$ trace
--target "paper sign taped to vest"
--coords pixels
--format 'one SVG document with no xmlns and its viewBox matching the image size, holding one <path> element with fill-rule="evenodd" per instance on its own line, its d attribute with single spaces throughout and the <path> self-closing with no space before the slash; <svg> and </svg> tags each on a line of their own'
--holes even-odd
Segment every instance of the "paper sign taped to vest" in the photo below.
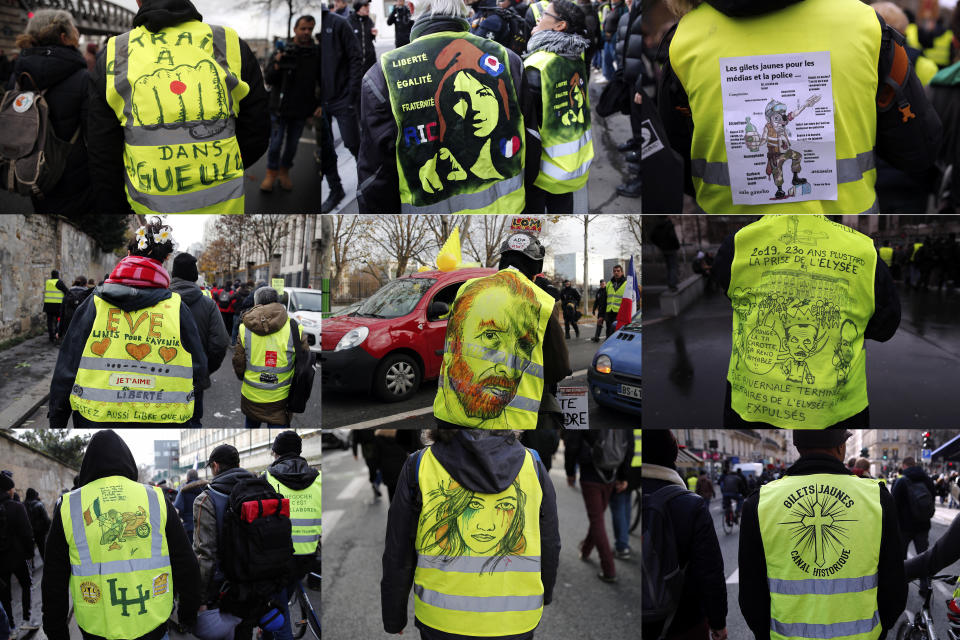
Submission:
<svg viewBox="0 0 960 640">
<path fill-rule="evenodd" d="M 760 205 L 811 200 L 837 200 L 836 134 L 830 56 L 830 51 L 720 58 L 720 66 L 724 129 L 728 171 L 733 204 Z M 723 171 L 708 166 L 705 171 Z"/>
</svg>

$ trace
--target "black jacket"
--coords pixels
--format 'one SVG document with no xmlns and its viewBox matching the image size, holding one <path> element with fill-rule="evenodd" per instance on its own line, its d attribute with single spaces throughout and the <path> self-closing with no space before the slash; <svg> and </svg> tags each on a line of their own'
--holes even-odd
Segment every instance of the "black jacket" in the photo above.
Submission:
<svg viewBox="0 0 960 640">
<path fill-rule="evenodd" d="M 377 64 L 364 75 L 362 86 L 361 109 L 361 141 L 358 159 L 359 209 L 361 213 L 396 214 L 400 212 L 399 180 L 396 157 L 397 124 L 394 118 L 388 96 L 388 91 L 382 68 Z M 470 27 L 465 20 L 428 14 L 416 20 L 411 35 L 412 39 L 425 35 L 442 32 L 465 32 Z M 525 122 L 536 122 L 538 117 L 525 102 L 526 90 L 522 61 L 518 55 L 508 50 L 510 71 Z M 528 149 L 527 158 L 539 158 L 539 149 L 534 157 Z"/>
<path fill-rule="evenodd" d="M 15 79 L 23 72 L 29 73 L 40 90 L 47 90 L 44 96 L 49 108 L 50 123 L 56 136 L 63 141 L 69 141 L 79 130 L 79 135 L 70 152 L 62 177 L 55 187 L 45 194 L 42 200 L 33 199 L 34 213 L 73 215 L 88 212 L 92 204 L 92 193 L 87 154 L 87 105 L 89 90 L 89 74 L 84 56 L 74 48 L 57 45 L 25 48 L 13 64 L 13 73 L 6 84 L 7 90 L 15 87 Z M 27 88 L 31 86 L 29 80 L 25 80 Z"/>
<path fill-rule="evenodd" d="M 879 157 L 898 169 L 915 172 L 924 171 L 936 161 L 942 133 L 941 121 L 925 94 L 912 66 L 904 88 L 904 95 L 910 103 L 914 118 L 903 124 L 900 113 L 895 107 L 880 114 L 878 106 L 876 145 L 875 149 Z M 668 58 L 663 67 L 658 94 L 660 115 L 671 145 L 684 159 L 685 192 L 694 194 L 690 173 L 690 156 L 693 126 L 687 93 L 674 72 Z M 705 0 L 708 4 L 729 17 L 749 17 L 767 13 L 804 0 Z M 890 73 L 893 43 L 905 44 L 903 36 L 890 27 L 878 16 L 882 29 L 878 70 L 878 88 L 886 86 L 885 80 Z M 816 28 L 844 34 L 844 25 L 830 23 L 831 15 L 817 16 Z M 668 51 L 676 28 L 669 31 L 661 45 L 661 50 Z M 856 0 L 841 0 L 848 3 Z"/>
<path fill-rule="evenodd" d="M 676 535 L 676 547 L 680 566 L 687 566 L 679 607 L 669 630 L 669 634 L 679 634 L 701 623 L 706 618 L 711 628 L 719 630 L 725 627 L 728 606 L 723 559 L 708 503 L 700 496 L 692 492 L 673 499 L 668 506 L 668 513 Z M 640 484 L 642 496 L 647 498 L 662 488 L 675 485 L 687 488 L 675 469 L 645 463 L 640 469 L 641 477 Z M 641 637 L 657 639 L 662 629 L 662 622 L 644 624 Z"/>
<path fill-rule="evenodd" d="M 947 531 L 936 540 L 927 550 L 904 562 L 904 568 L 907 580 L 914 580 L 939 574 L 942 570 L 960 559 L 960 517 L 954 517 Z"/>
<path fill-rule="evenodd" d="M 739 602 L 745 621 L 758 640 L 770 639 L 770 596 L 767 584 L 766 564 L 758 516 L 759 490 L 747 498 L 743 506 L 739 545 Z M 882 483 L 879 488 L 881 514 L 881 536 L 878 569 L 877 608 L 883 629 L 880 640 L 884 638 L 905 608 L 908 586 L 904 576 L 903 553 L 897 522 L 897 512 L 892 496 Z M 797 476 L 817 474 L 853 475 L 841 461 L 826 455 L 812 454 L 800 458 L 785 474 Z"/>
<path fill-rule="evenodd" d="M 50 640 L 68 640 L 70 636 L 68 625 L 70 605 L 69 594 L 69 583 L 71 572 L 69 553 L 58 501 L 46 545 L 42 581 L 43 631 Z M 198 564 L 176 511 L 169 501 L 164 500 L 161 506 L 167 510 L 164 534 L 169 552 L 173 589 L 179 600 L 178 620 L 189 628 L 194 623 L 200 603 L 198 587 L 199 577 Z M 75 489 L 101 478 L 118 475 L 137 482 L 138 474 L 136 463 L 126 444 L 111 429 L 94 433 L 86 450 Z M 146 633 L 134 640 L 159 640 L 167 632 L 165 623 Z M 80 631 L 85 640 L 101 640 L 99 636 Z"/>
<path fill-rule="evenodd" d="M 87 128 L 91 180 L 94 187 L 97 210 L 106 213 L 133 213 L 126 198 L 124 184 L 125 169 L 123 160 L 124 134 L 114 111 L 106 101 L 106 46 L 98 55 L 95 68 L 92 74 Z M 244 166 L 251 167 L 267 149 L 270 133 L 268 99 L 258 60 L 244 40 L 240 39 L 241 79 L 249 85 L 249 92 L 240 102 L 236 125 L 236 137 Z M 201 16 L 190 0 L 144 0 L 132 23 L 134 27 L 142 26 L 153 32 L 191 20 L 203 20 Z"/>
<path fill-rule="evenodd" d="M 353 108 L 360 100 L 360 85 L 363 74 L 363 59 L 360 44 L 347 20 L 329 10 L 324 5 L 321 17 L 321 68 L 320 101 L 323 109 L 335 113 Z"/>
<path fill-rule="evenodd" d="M 354 12 L 349 15 L 348 21 L 351 29 L 360 45 L 362 66 L 361 64 L 362 73 L 364 73 L 377 62 L 377 55 L 375 49 L 375 41 L 376 37 L 372 32 L 374 25 L 372 19 L 368 16 L 362 16 Z"/>
<path fill-rule="evenodd" d="M 676 251 L 681 247 L 675 231 L 673 224 L 667 216 L 662 216 L 656 223 L 651 231 L 650 239 L 655 246 L 662 251 Z"/>
<path fill-rule="evenodd" d="M 571 302 L 576 308 L 580 305 L 581 298 L 580 292 L 572 286 L 567 286 L 562 289 L 560 293 L 560 302 L 565 306 Z"/>
<path fill-rule="evenodd" d="M 627 86 L 634 88 L 635 93 L 642 90 L 643 48 L 643 34 L 641 30 L 641 3 L 634 2 L 632 8 L 620 18 L 617 31 L 616 52 L 620 67 L 624 72 L 624 80 Z"/>
<path fill-rule="evenodd" d="M 389 510 L 386 541 L 382 561 L 381 600 L 384 629 L 387 633 L 398 633 L 406 627 L 408 600 L 417 563 L 416 538 L 419 517 L 423 506 L 416 476 L 418 457 L 423 454 L 418 452 L 409 456 L 403 468 L 395 494 Z M 479 493 L 501 493 L 517 478 L 527 451 L 512 434 L 504 436 L 481 430 L 458 430 L 451 441 L 433 444 L 432 450 L 438 461 L 460 485 Z M 551 604 L 559 560 L 560 544 L 556 499 L 553 485 L 543 464 L 536 464 L 543 495 L 540 511 L 541 577 L 544 588 L 544 606 Z M 461 636 L 456 636 L 428 627 L 417 620 L 415 624 L 421 631 L 421 636 L 439 640 L 460 640 Z M 488 636 L 497 640 L 525 637 L 521 636 Z"/>
<path fill-rule="evenodd" d="M 936 491 L 932 481 L 920 466 L 912 466 L 902 471 L 902 476 L 895 481 L 891 491 L 896 505 L 900 530 L 903 538 L 911 538 L 914 534 L 929 531 L 931 526 L 931 519 L 918 519 L 913 516 L 909 503 L 913 501 L 910 484 L 915 483 L 921 483 L 925 485 L 931 496 L 936 496 Z"/>
<path fill-rule="evenodd" d="M 612 429 L 604 429 L 578 430 L 568 429 L 563 432 L 565 470 L 568 478 L 575 478 L 579 467 L 581 482 L 607 483 L 614 481 L 626 481 L 634 451 L 633 438 L 629 438 L 629 444 L 624 458 L 612 478 L 603 477 L 600 472 L 595 466 L 592 459 L 592 447 L 598 440 L 602 431 L 612 431 Z M 631 437 L 633 432 L 628 432 Z"/>
<path fill-rule="evenodd" d="M 39 539 L 42 545 L 49 530 L 51 521 L 46 509 L 36 493 L 32 488 L 28 490 L 23 504 L 26 509 L 34 535 L 35 540 Z"/>
<path fill-rule="evenodd" d="M 230 342 L 230 335 L 227 331 L 216 303 L 210 298 L 204 296 L 196 282 L 188 281 L 174 276 L 171 282 L 169 290 L 180 295 L 183 303 L 187 305 L 195 321 L 203 350 L 207 357 L 208 373 L 212 374 L 220 368 Z"/>
<path fill-rule="evenodd" d="M 606 303 L 606 290 L 605 285 L 599 288 L 593 304 L 592 311 L 593 313 L 597 313 L 598 309 L 601 316 L 605 313 Z"/>
<path fill-rule="evenodd" d="M 954 64 L 949 73 L 938 74 L 935 81 L 931 81 L 928 91 L 934 108 L 937 112 L 944 126 L 943 141 L 937 163 L 943 168 L 950 165 L 955 168 L 949 185 L 950 197 L 947 202 L 941 203 L 939 213 L 960 213 L 960 171 L 956 170 L 960 165 L 960 66 Z"/>
<path fill-rule="evenodd" d="M 394 25 L 395 35 L 395 48 L 406 45 L 410 42 L 410 34 L 413 22 L 409 9 L 405 6 L 400 6 L 394 5 L 387 19 L 387 25 Z"/>
<path fill-rule="evenodd" d="M 143 289 L 114 284 L 105 284 L 95 288 L 94 293 L 85 300 L 77 310 L 59 351 L 50 389 L 48 416 L 51 428 L 65 428 L 72 411 L 69 399 L 86 342 L 92 330 L 97 311 L 93 299 L 99 297 L 128 312 L 152 306 L 170 297 L 171 293 L 168 289 Z M 195 389 L 205 389 L 210 386 L 207 359 L 191 310 L 185 303 L 180 308 L 180 339 L 182 347 L 192 355 Z M 146 426 L 138 423 L 123 423 L 125 427 Z"/>
<path fill-rule="evenodd" d="M 297 119 L 305 119 L 312 116 L 317 106 L 316 89 L 320 81 L 321 64 L 319 47 L 312 44 L 305 46 L 295 44 L 288 46 L 282 55 L 280 62 L 272 60 L 268 63 L 264 79 L 271 88 L 269 102 L 270 110 L 284 118 Z"/>
<path fill-rule="evenodd" d="M 0 508 L 4 513 L 5 529 L 0 535 L 5 538 L 9 538 L 10 544 L 9 548 L 5 548 L 0 556 L 0 567 L 11 567 L 17 565 L 24 560 L 33 559 L 34 534 L 26 508 L 23 504 L 10 498 L 9 494 L 2 492 L 0 496 Z"/>
</svg>

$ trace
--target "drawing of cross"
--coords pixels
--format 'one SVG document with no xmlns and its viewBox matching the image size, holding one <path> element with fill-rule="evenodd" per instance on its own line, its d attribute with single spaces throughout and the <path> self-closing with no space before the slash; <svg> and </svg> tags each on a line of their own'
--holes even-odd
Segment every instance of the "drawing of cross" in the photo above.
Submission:
<svg viewBox="0 0 960 640">
<path fill-rule="evenodd" d="M 811 527 L 814 531 L 815 553 L 815 563 L 818 567 L 822 567 L 825 563 L 823 544 L 824 546 L 823 526 L 832 526 L 834 522 L 834 516 L 823 516 L 823 506 L 817 503 L 813 504 L 814 512 L 818 506 L 820 509 L 820 515 L 803 516 L 801 520 L 801 526 L 806 527 Z"/>
</svg>

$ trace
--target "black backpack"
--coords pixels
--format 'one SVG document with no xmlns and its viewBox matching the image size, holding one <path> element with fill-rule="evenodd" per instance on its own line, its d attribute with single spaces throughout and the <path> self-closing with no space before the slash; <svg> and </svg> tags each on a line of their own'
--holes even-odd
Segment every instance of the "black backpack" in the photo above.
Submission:
<svg viewBox="0 0 960 640">
<path fill-rule="evenodd" d="M 295 367 L 287 402 L 286 410 L 292 413 L 304 413 L 311 394 L 315 377 L 315 362 L 316 356 L 314 352 L 308 350 L 306 353 L 307 357 L 306 361 L 302 362 L 298 359 L 295 363 Z M 297 322 L 291 318 L 290 322 L 292 335 L 297 336 Z"/>
<path fill-rule="evenodd" d="M 531 34 L 531 29 L 523 17 L 509 9 L 498 8 L 492 12 L 499 16 L 504 24 L 503 29 L 497 41 L 502 45 L 521 56 L 525 54 L 528 40 Z"/>
<path fill-rule="evenodd" d="M 591 448 L 591 459 L 594 466 L 603 478 L 609 477 L 612 479 L 615 472 L 625 459 L 629 444 L 632 439 L 632 432 L 627 429 L 614 429 L 602 429 L 597 432 L 597 437 Z"/>
<path fill-rule="evenodd" d="M 680 603 L 684 582 L 686 567 L 680 567 L 674 527 L 669 513 L 668 504 L 675 498 L 692 492 L 677 485 L 670 485 L 642 498 L 641 561 L 642 589 L 642 624 L 662 622 L 660 639 L 665 638 Z"/>
<path fill-rule="evenodd" d="M 218 301 L 223 305 L 229 304 L 232 295 L 230 291 L 226 290 L 222 290 L 218 295 Z"/>
<path fill-rule="evenodd" d="M 920 481 L 914 481 L 905 477 L 909 483 L 909 508 L 914 522 L 929 521 L 935 513 L 935 500 L 924 482 Z"/>
</svg>

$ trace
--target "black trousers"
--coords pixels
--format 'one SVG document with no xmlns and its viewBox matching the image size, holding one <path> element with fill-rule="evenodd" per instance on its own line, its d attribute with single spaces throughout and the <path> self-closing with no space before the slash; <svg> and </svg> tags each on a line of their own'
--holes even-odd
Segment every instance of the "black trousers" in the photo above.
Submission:
<svg viewBox="0 0 960 640">
<path fill-rule="evenodd" d="M 606 312 L 605 318 L 606 322 L 606 330 L 605 337 L 609 337 L 616 329 L 616 324 L 618 312 L 616 311 L 612 311 L 610 312 Z"/>
<path fill-rule="evenodd" d="M 328 185 L 332 188 L 341 184 L 341 180 L 338 171 L 337 159 L 330 121 L 330 117 L 325 111 L 324 116 L 318 119 L 319 129 L 319 160 L 321 176 L 327 179 Z"/>
<path fill-rule="evenodd" d="M 573 214 L 573 193 L 556 194 L 550 193 L 533 185 L 526 186 L 525 203 L 525 213 L 532 215 L 539 215 L 545 213 L 556 215 Z"/>
<path fill-rule="evenodd" d="M 12 627 L 14 627 L 14 618 L 12 606 L 12 584 L 11 575 L 15 576 L 20 585 L 22 601 L 22 614 L 25 622 L 30 617 L 31 605 L 31 578 L 29 568 L 25 559 L 20 561 L 0 565 L 0 602 L 7 613 Z"/>
<path fill-rule="evenodd" d="M 564 320 L 565 326 L 565 333 L 566 337 L 569 337 L 570 331 L 571 325 L 574 330 L 577 337 L 579 337 L 579 328 L 577 322 L 571 318 L 565 316 Z"/>
<path fill-rule="evenodd" d="M 50 340 L 54 340 L 56 336 L 57 331 L 58 319 L 58 313 L 46 312 L 47 321 L 47 325 L 48 333 Z"/>
</svg>

